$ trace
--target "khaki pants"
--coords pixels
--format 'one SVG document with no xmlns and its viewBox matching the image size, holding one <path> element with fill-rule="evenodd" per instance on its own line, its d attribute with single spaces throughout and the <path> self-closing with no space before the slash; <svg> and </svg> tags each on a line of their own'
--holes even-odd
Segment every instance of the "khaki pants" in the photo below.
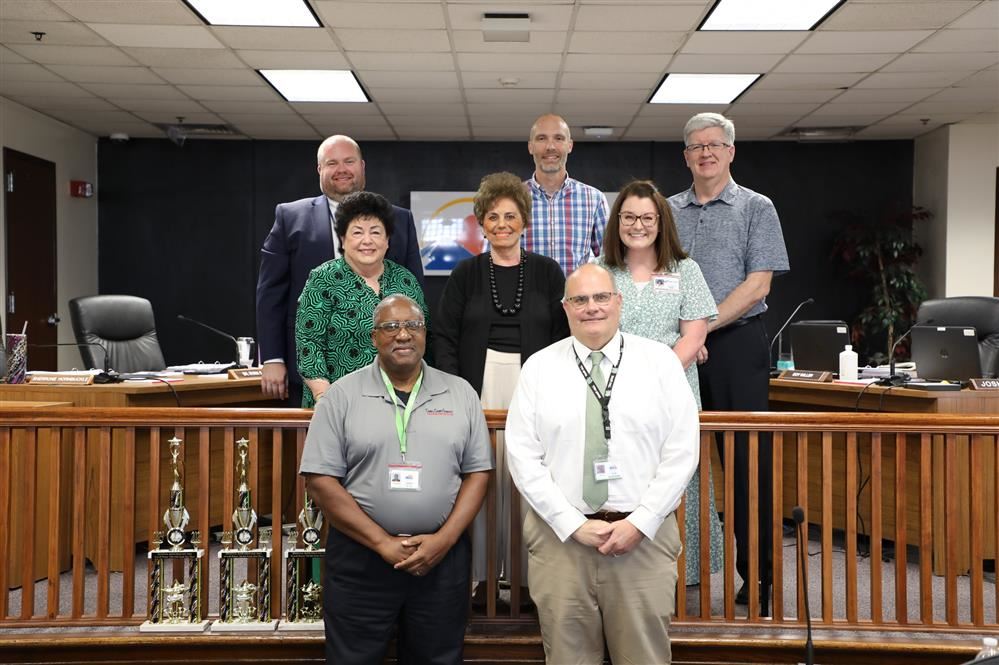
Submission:
<svg viewBox="0 0 999 665">
<path fill-rule="evenodd" d="M 537 605 L 547 663 L 551 665 L 598 665 L 602 662 L 605 638 L 613 665 L 643 665 L 671 663 L 668 629 L 674 609 L 677 574 L 677 561 L 681 548 L 675 514 L 668 515 L 653 541 L 645 539 L 632 551 L 618 557 L 606 556 L 571 539 L 561 542 L 547 524 L 530 510 L 524 523 L 524 537 L 528 550 L 528 571 L 531 596 Z"/>
</svg>

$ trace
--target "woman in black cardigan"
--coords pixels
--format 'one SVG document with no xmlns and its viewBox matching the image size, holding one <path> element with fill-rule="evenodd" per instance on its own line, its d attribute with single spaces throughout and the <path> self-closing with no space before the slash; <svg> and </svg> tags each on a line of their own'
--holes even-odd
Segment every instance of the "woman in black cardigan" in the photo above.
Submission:
<svg viewBox="0 0 999 665">
<path fill-rule="evenodd" d="M 479 393 L 483 408 L 507 410 L 519 376 L 520 366 L 531 354 L 570 334 L 562 304 L 565 279 L 559 265 L 550 258 L 524 251 L 519 243 L 524 230 L 531 222 L 531 196 L 520 178 L 510 173 L 495 173 L 483 178 L 474 200 L 474 213 L 489 244 L 488 252 L 464 260 L 455 267 L 442 294 L 439 317 L 435 322 L 435 367 L 466 379 Z M 499 532 L 497 542 L 502 572 L 509 580 L 509 535 L 510 499 L 506 489 L 509 485 L 501 437 L 497 438 L 496 456 Z M 481 583 L 485 578 L 485 519 L 482 511 L 473 526 L 473 579 Z M 479 584 L 473 600 L 477 604 L 485 602 L 485 584 Z M 526 586 L 526 557 L 522 555 L 522 586 Z M 526 587 L 521 598 L 527 598 Z"/>
</svg>

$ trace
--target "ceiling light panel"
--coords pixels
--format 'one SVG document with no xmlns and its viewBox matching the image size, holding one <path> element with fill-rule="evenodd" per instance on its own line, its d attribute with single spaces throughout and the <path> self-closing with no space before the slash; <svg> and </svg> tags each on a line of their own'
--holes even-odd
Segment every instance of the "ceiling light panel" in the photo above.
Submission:
<svg viewBox="0 0 999 665">
<path fill-rule="evenodd" d="M 846 0 L 719 0 L 699 29 L 705 31 L 726 30 L 812 30 L 829 14 Z"/>
<path fill-rule="evenodd" d="M 359 84 L 353 73 L 348 70 L 257 70 L 288 102 L 370 102 L 369 98 Z"/>
<path fill-rule="evenodd" d="M 184 0 L 208 25 L 266 26 L 301 27 L 322 27 L 320 23 L 304 0 Z"/>
<path fill-rule="evenodd" d="M 672 73 L 667 75 L 648 103 L 653 104 L 730 104 L 761 76 L 760 74 L 676 74 Z"/>
</svg>

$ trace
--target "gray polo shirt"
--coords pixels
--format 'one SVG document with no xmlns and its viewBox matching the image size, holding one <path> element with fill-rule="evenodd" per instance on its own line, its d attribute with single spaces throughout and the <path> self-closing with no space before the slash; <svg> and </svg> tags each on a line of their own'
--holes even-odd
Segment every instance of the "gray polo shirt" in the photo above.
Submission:
<svg viewBox="0 0 999 665">
<path fill-rule="evenodd" d="M 767 197 L 737 184 L 731 179 L 719 196 L 703 205 L 698 202 L 693 187 L 668 199 L 674 213 L 682 247 L 700 267 L 716 304 L 722 302 L 753 271 L 772 271 L 776 275 L 789 271 L 789 262 L 778 216 L 772 201 Z M 767 311 L 764 298 L 743 315 L 747 318 Z"/>
<path fill-rule="evenodd" d="M 478 395 L 465 380 L 423 365 L 423 380 L 407 430 L 407 463 L 418 463 L 422 465 L 419 491 L 389 490 L 390 464 L 402 463 L 393 402 L 389 398 L 376 359 L 373 363 L 341 378 L 332 385 L 317 405 L 307 435 L 299 472 L 337 477 L 368 516 L 391 535 L 435 533 L 451 513 L 461 482 L 461 474 L 493 469 L 492 452 L 487 428 Z"/>
</svg>

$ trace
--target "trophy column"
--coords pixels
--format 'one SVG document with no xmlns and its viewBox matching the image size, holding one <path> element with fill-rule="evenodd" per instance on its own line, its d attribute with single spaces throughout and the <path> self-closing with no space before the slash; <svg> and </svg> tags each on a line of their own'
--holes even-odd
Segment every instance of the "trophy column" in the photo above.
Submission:
<svg viewBox="0 0 999 665">
<path fill-rule="evenodd" d="M 278 630 L 305 630 L 320 631 L 324 630 L 322 610 L 322 579 L 321 574 L 325 552 L 320 546 L 323 515 L 306 491 L 304 499 L 304 506 L 298 518 L 304 547 L 298 547 L 298 530 L 292 529 L 289 548 L 285 552 L 287 583 L 285 602 L 285 617 L 279 626 Z"/>
</svg>

